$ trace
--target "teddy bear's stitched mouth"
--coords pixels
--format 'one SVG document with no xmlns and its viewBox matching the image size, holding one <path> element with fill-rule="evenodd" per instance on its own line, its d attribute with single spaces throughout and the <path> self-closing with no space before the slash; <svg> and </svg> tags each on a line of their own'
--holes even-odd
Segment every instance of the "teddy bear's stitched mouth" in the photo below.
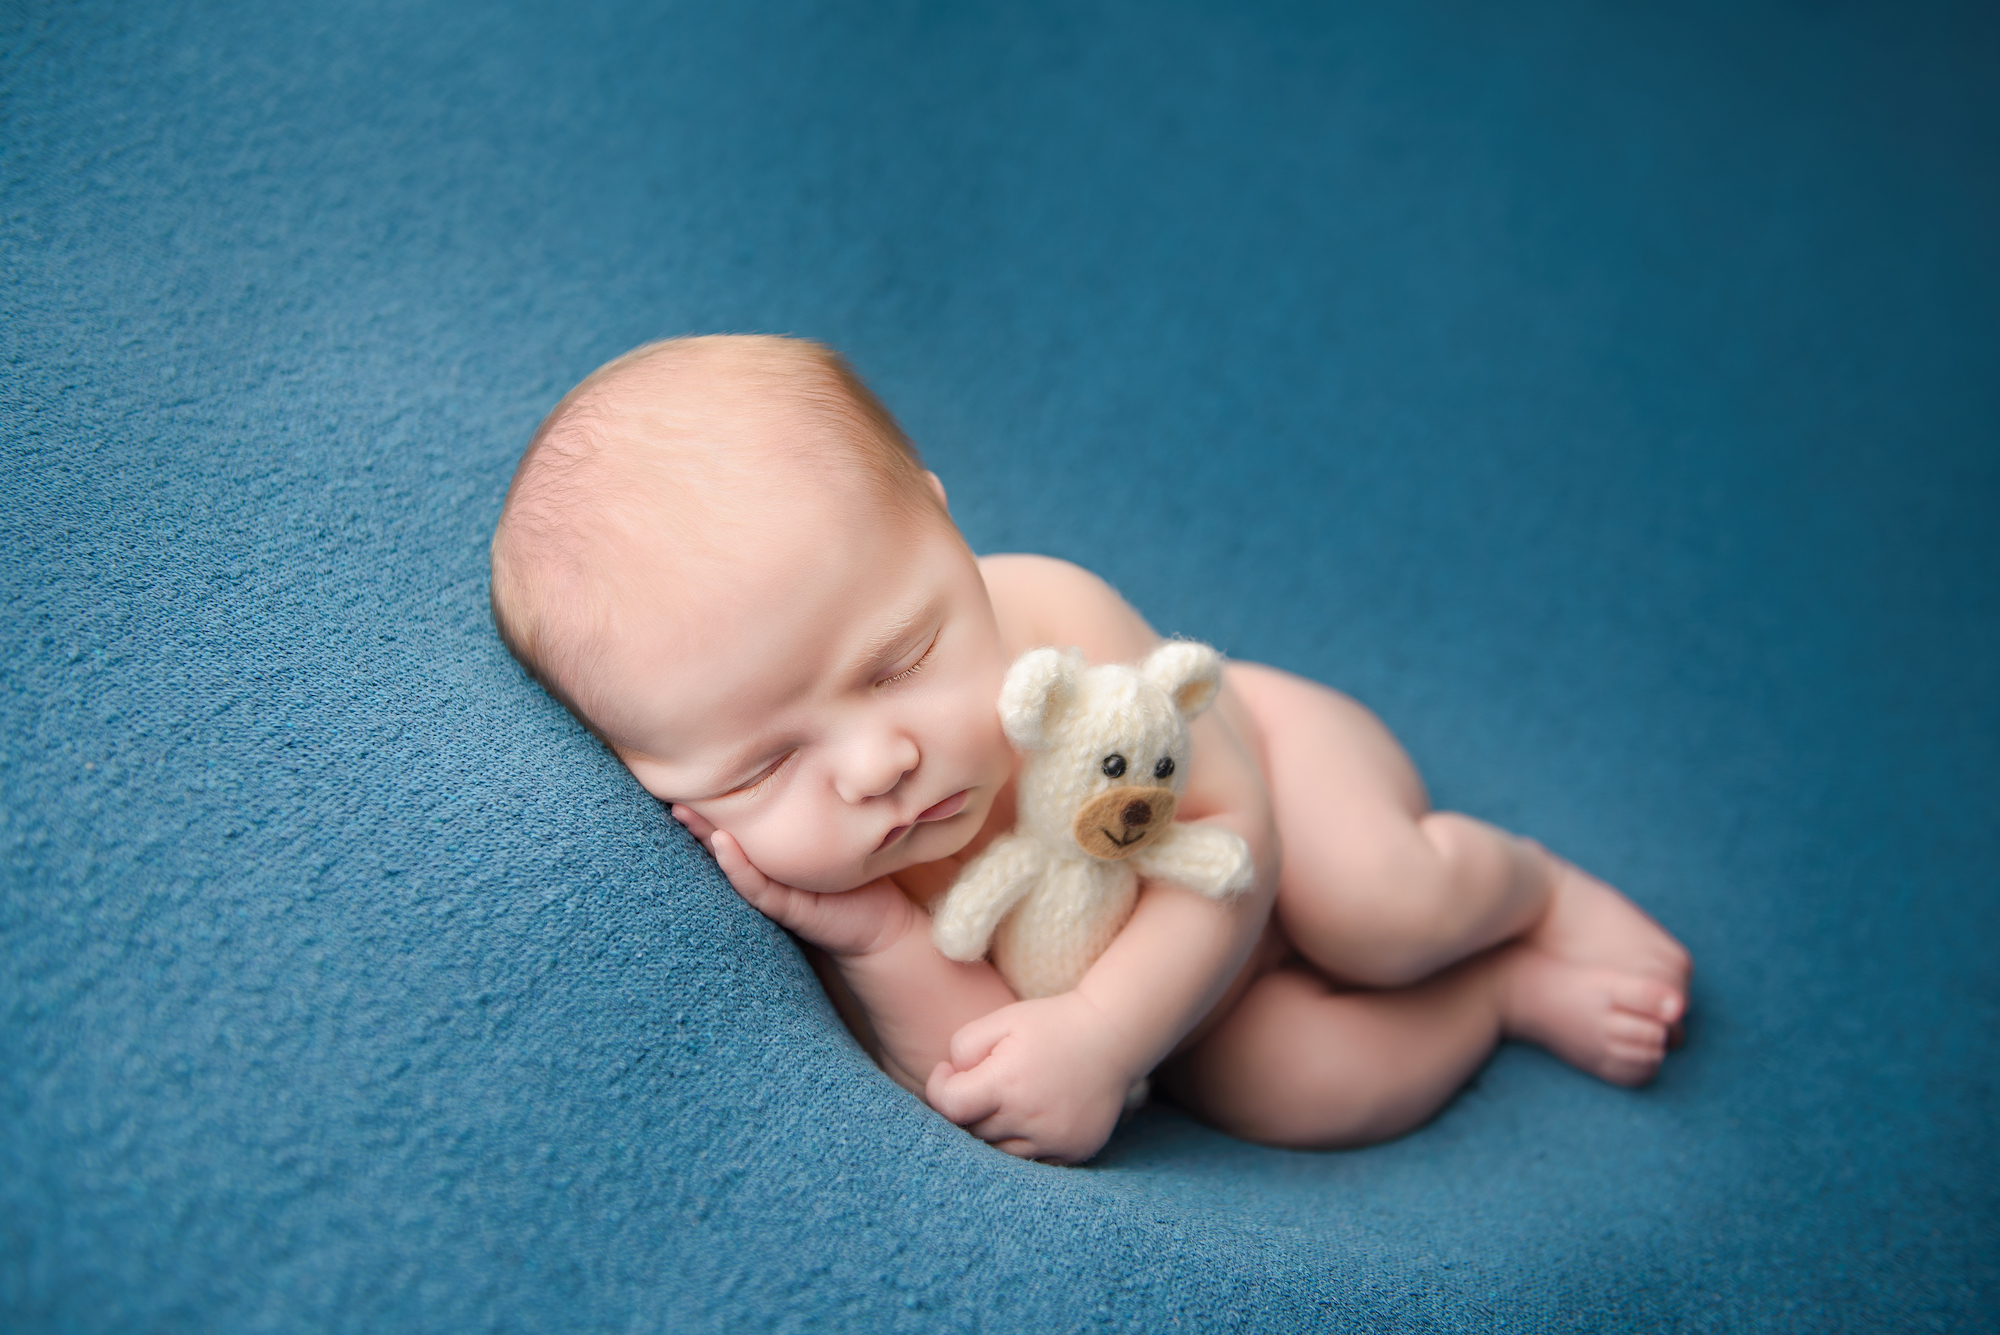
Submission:
<svg viewBox="0 0 2000 1335">
<path fill-rule="evenodd" d="M 1077 811 L 1071 829 L 1072 838 L 1089 856 L 1106 861 L 1117 861 L 1151 845 L 1154 839 L 1165 832 L 1172 819 L 1178 799 L 1169 787 L 1154 785 L 1124 785 L 1100 792 Z"/>
</svg>

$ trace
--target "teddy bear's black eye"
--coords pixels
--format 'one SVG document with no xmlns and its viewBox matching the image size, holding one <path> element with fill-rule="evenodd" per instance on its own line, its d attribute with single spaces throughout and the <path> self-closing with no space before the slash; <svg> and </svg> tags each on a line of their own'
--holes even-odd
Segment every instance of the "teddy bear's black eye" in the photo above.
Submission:
<svg viewBox="0 0 2000 1335">
<path fill-rule="evenodd" d="M 1175 762 L 1169 755 L 1159 759 L 1154 768 L 1153 773 L 1155 778 L 1161 780 L 1169 778 L 1175 772 Z"/>
<path fill-rule="evenodd" d="M 1127 768 L 1127 760 L 1123 755 L 1114 753 L 1104 758 L 1101 764 L 1102 772 L 1108 777 L 1116 779 L 1124 775 Z"/>
</svg>

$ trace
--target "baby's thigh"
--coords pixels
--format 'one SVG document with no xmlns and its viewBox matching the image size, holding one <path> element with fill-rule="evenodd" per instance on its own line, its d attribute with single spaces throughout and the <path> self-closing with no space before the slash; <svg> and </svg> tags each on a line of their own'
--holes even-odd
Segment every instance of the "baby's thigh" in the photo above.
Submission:
<svg viewBox="0 0 2000 1335">
<path fill-rule="evenodd" d="M 1256 721 L 1262 740 L 1265 772 L 1282 854 L 1275 914 L 1289 941 L 1318 966 L 1351 981 L 1380 982 L 1371 972 L 1378 954 L 1423 946 L 1434 929 L 1426 913 L 1424 889 L 1437 879 L 1438 858 L 1418 823 L 1429 811 L 1429 799 L 1413 765 L 1386 727 L 1358 702 L 1323 686 L 1264 666 L 1231 664 L 1230 681 Z"/>
<path fill-rule="evenodd" d="M 1396 739 L 1372 713 L 1353 699 L 1318 683 L 1260 664 L 1230 663 L 1226 679 L 1254 720 L 1260 735 L 1266 780 L 1289 862 L 1294 832 L 1317 844 L 1311 832 L 1325 828 L 1329 819 L 1366 828 L 1391 815 L 1397 825 L 1408 825 L 1430 810 L 1428 795 L 1414 767 Z"/>
</svg>

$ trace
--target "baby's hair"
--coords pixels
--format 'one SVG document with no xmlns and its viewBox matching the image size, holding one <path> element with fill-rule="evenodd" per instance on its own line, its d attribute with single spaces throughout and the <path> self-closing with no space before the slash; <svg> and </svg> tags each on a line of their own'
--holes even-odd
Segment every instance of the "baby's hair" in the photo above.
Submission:
<svg viewBox="0 0 2000 1335">
<path fill-rule="evenodd" d="M 767 335 L 712 335 L 664 340 L 641 346 L 605 364 L 573 388 L 542 421 L 517 466 L 491 545 L 491 609 L 498 635 L 529 674 L 607 744 L 606 723 L 590 706 L 589 670 L 603 656 L 623 554 L 666 547 L 677 560 L 721 559 L 732 536 L 759 519 L 758 496 L 814 476 L 861 482 L 864 496 L 888 513 L 920 518 L 943 517 L 943 508 L 917 451 L 894 417 L 836 351 L 812 340 Z"/>
</svg>

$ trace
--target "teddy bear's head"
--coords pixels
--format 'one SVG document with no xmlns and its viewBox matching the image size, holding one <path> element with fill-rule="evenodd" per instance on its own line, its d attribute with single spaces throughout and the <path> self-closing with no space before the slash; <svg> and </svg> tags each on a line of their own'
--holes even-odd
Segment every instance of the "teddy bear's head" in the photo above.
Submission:
<svg viewBox="0 0 2000 1335">
<path fill-rule="evenodd" d="M 1184 640 L 1161 644 L 1136 668 L 1120 665 L 1087 666 L 1080 652 L 1044 648 L 1027 652 L 1010 667 L 1001 692 L 1000 715 L 1007 737 L 1025 755 L 1017 787 L 1017 829 L 1034 835 L 1052 848 L 1069 839 L 1092 857 L 1114 861 L 1134 854 L 1168 829 L 1184 786 L 1190 747 L 1188 722 L 1210 705 L 1221 683 L 1221 657 L 1209 646 Z"/>
</svg>

